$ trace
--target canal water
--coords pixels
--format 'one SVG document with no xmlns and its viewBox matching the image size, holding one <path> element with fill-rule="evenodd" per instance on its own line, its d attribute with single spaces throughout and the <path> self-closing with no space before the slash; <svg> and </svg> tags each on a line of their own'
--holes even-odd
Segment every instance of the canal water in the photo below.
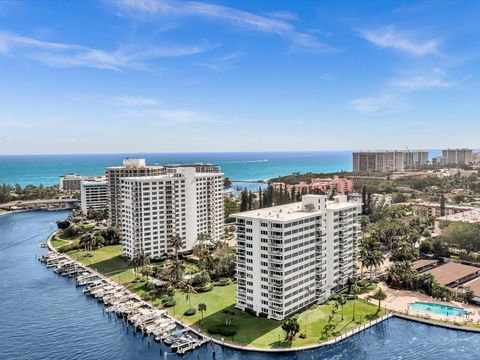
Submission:
<svg viewBox="0 0 480 360">
<path fill-rule="evenodd" d="M 0 217 L 0 359 L 10 360 L 53 359 L 111 359 L 122 360 L 151 359 L 162 360 L 164 351 L 169 351 L 152 340 L 136 334 L 121 321 L 104 313 L 102 306 L 93 299 L 87 297 L 74 285 L 73 281 L 59 276 L 35 259 L 46 250 L 39 247 L 53 229 L 56 221 L 65 217 L 67 212 L 25 212 Z M 393 318 L 339 344 L 325 348 L 295 353 L 281 354 L 255 353 L 216 348 L 214 358 L 212 346 L 206 345 L 182 357 L 186 360 L 262 360 L 363 359 L 478 359 L 480 351 L 480 334 L 455 331 Z M 180 359 L 173 354 L 166 359 Z"/>
</svg>

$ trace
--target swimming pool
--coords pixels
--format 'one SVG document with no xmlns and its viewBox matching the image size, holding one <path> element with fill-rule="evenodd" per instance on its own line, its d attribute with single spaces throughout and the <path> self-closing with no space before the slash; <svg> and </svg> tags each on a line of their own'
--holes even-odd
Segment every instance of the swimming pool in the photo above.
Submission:
<svg viewBox="0 0 480 360">
<path fill-rule="evenodd" d="M 409 304 L 409 308 L 414 311 L 422 312 L 427 313 L 432 313 L 449 316 L 467 316 L 468 313 L 465 309 L 457 307 L 445 305 L 431 303 L 425 302 L 417 302 Z"/>
</svg>

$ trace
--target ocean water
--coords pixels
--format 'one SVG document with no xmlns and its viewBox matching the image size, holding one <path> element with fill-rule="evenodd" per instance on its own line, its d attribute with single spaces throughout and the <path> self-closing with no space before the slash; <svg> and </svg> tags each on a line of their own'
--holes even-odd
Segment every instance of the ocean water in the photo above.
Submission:
<svg viewBox="0 0 480 360">
<path fill-rule="evenodd" d="M 162 360 L 168 348 L 138 334 L 114 316 L 108 317 L 103 308 L 97 301 L 84 295 L 80 288 L 75 287 L 73 280 L 61 277 L 38 261 L 37 257 L 47 251 L 39 247 L 53 229 L 56 221 L 65 218 L 67 212 L 39 212 L 18 213 L 0 217 L 0 360 L 89 360 L 93 359 L 104 360 Z M 480 351 L 480 334 L 463 332 L 392 318 L 338 344 L 315 350 L 278 354 L 239 351 L 206 345 L 181 357 L 186 360 L 339 360 L 432 359 L 477 359 Z M 169 353 L 167 360 L 182 358 Z"/>
<path fill-rule="evenodd" d="M 0 156 L 0 183 L 13 184 L 17 183 L 23 186 L 29 184 L 40 184 L 49 185 L 58 184 L 58 177 L 67 173 L 78 173 L 82 175 L 104 175 L 105 167 L 120 165 L 124 158 L 145 158 L 149 165 L 160 164 L 212 163 L 220 165 L 226 177 L 239 181 L 253 181 L 264 180 L 283 175 L 288 175 L 294 172 L 319 172 L 350 171 L 352 167 L 351 152 L 346 151 L 330 152 L 271 152 L 179 153 L 135 154 L 95 154 L 55 155 L 7 155 Z"/>
</svg>

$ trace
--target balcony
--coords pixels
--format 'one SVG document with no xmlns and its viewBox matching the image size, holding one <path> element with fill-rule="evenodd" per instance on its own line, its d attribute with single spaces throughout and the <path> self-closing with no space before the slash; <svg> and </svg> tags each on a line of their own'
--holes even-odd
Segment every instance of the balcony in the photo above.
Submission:
<svg viewBox="0 0 480 360">
<path fill-rule="evenodd" d="M 283 296 L 283 290 L 279 290 L 275 288 L 270 288 L 269 293 L 276 295 Z"/>
<path fill-rule="evenodd" d="M 283 264 L 284 260 L 282 258 L 278 259 L 271 257 L 268 259 L 270 263 L 271 262 L 277 264 Z"/>
<path fill-rule="evenodd" d="M 283 281 L 284 278 L 283 273 L 283 272 L 279 274 L 276 274 L 272 272 L 270 272 L 269 275 L 269 277 L 273 279 L 277 279 Z"/>
<path fill-rule="evenodd" d="M 279 280 L 277 280 L 269 278 L 268 280 L 269 284 L 273 286 L 282 288 L 283 286 L 283 281 Z"/>
<path fill-rule="evenodd" d="M 283 271 L 283 267 L 282 266 L 278 266 L 274 263 L 270 263 L 269 261 L 268 265 L 268 269 L 270 270 L 282 272 Z"/>
<path fill-rule="evenodd" d="M 275 255 L 282 256 L 283 253 L 284 252 L 276 248 L 269 248 L 268 253 L 271 255 Z"/>
<path fill-rule="evenodd" d="M 283 307 L 282 307 L 279 305 L 273 304 L 273 303 L 269 305 L 270 308 L 275 311 L 283 312 Z"/>
</svg>

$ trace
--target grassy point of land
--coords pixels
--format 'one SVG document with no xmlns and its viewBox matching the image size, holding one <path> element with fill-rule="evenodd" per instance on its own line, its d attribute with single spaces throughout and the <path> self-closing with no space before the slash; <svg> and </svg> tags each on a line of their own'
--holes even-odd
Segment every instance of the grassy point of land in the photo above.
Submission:
<svg viewBox="0 0 480 360">
<path fill-rule="evenodd" d="M 106 276 L 107 276 L 120 283 L 128 283 L 134 280 L 133 268 L 126 259 L 121 256 L 121 245 L 113 245 L 111 246 L 106 246 L 95 250 L 89 253 L 92 256 L 88 256 L 86 252 L 82 250 L 76 250 L 68 252 L 68 255 L 86 265 Z"/>
<path fill-rule="evenodd" d="M 52 245 L 54 249 L 58 250 L 60 248 L 64 245 L 68 244 L 71 241 L 66 240 L 56 239 L 52 239 L 51 241 L 51 245 Z"/>
<path fill-rule="evenodd" d="M 233 344 L 263 348 L 282 347 L 297 347 L 317 344 L 334 337 L 330 335 L 325 339 L 322 334 L 323 328 L 327 321 L 333 303 L 311 306 L 310 309 L 299 314 L 300 332 L 291 344 L 284 341 L 284 334 L 279 321 L 254 316 L 234 308 L 236 287 L 233 283 L 224 287 L 215 287 L 211 292 L 195 294 L 192 298 L 192 307 L 197 308 L 199 303 L 205 303 L 207 308 L 202 322 L 200 311 L 191 317 L 183 315 L 184 311 L 188 309 L 189 305 L 184 294 L 180 293 L 175 294 L 176 306 L 167 309 L 169 313 L 187 324 L 206 331 L 212 326 L 225 325 L 225 321 L 232 316 L 221 311 L 225 309 L 233 310 L 235 314 L 232 321 L 232 326 L 238 331 L 233 337 Z M 353 309 L 353 300 L 349 300 L 344 306 L 344 321 L 341 320 L 341 308 L 334 319 L 337 331 L 341 333 L 347 332 L 375 318 L 375 314 L 381 317 L 386 313 L 383 309 L 376 314 L 376 306 L 358 298 L 356 302 L 356 308 L 355 323 L 352 319 Z M 228 341 L 232 342 L 232 338 L 227 338 L 220 335 L 212 335 L 219 340 L 223 337 Z M 306 324 L 306 338 L 302 339 L 298 335 L 305 332 Z"/>
<path fill-rule="evenodd" d="M 284 334 L 279 321 L 253 316 L 235 308 L 235 302 L 236 284 L 225 286 L 215 286 L 212 291 L 192 295 L 191 303 L 193 308 L 197 309 L 200 303 L 206 304 L 207 308 L 202 321 L 202 315 L 198 310 L 194 316 L 185 316 L 184 312 L 190 307 L 185 295 L 181 291 L 175 294 L 176 305 L 166 309 L 169 313 L 187 324 L 198 328 L 206 333 L 212 327 L 225 325 L 226 321 L 231 318 L 231 325 L 238 332 L 231 338 L 225 338 L 225 341 L 233 342 L 238 345 L 262 348 L 283 347 L 296 347 L 317 344 L 333 337 L 331 333 L 325 338 L 322 333 L 324 326 L 327 321 L 333 302 L 320 305 L 312 305 L 310 309 L 299 314 L 300 331 L 292 343 L 284 342 Z M 121 245 L 102 247 L 91 252 L 89 257 L 82 249 L 68 252 L 71 257 L 94 269 L 118 282 L 125 284 L 129 289 L 140 296 L 144 296 L 148 290 L 145 281 L 133 282 L 134 276 L 132 266 L 121 255 Z M 386 314 L 382 308 L 377 314 L 377 306 L 360 299 L 356 303 L 356 311 L 355 322 L 352 318 L 353 310 L 353 300 L 349 300 L 344 306 L 344 321 L 342 318 L 340 307 L 334 319 L 335 331 L 341 333 L 349 331 L 374 318 Z M 161 307 L 161 295 L 150 301 L 155 305 Z M 226 314 L 222 311 L 227 309 L 233 311 L 235 315 Z M 211 335 L 215 338 L 222 339 L 223 335 Z M 306 333 L 304 340 L 298 336 L 302 333 Z"/>
</svg>

